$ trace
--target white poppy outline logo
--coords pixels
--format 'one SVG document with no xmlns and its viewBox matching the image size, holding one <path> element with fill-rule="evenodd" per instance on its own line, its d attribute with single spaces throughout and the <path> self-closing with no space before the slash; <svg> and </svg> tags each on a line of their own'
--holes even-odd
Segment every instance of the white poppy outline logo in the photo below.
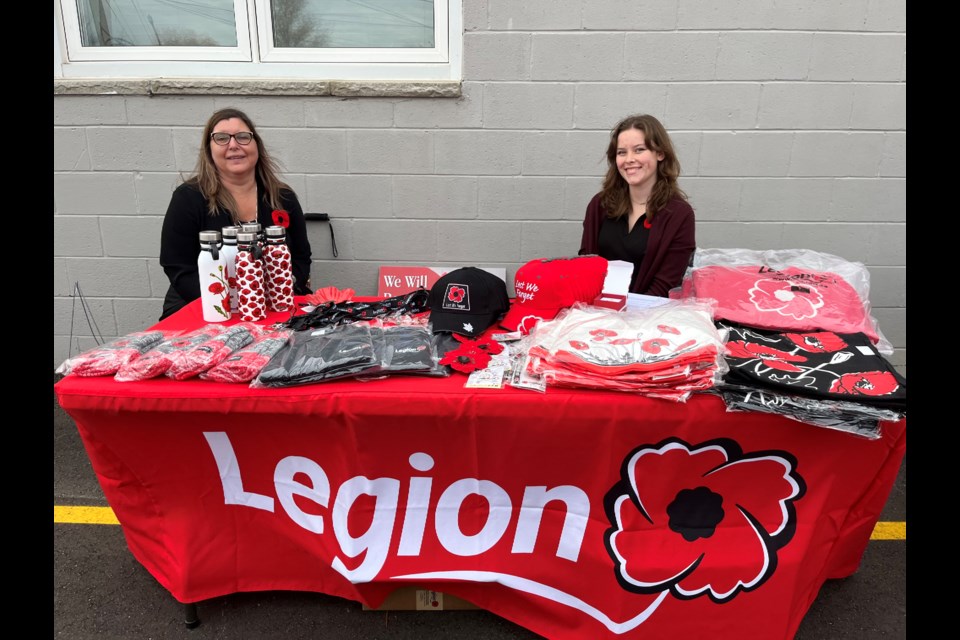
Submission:
<svg viewBox="0 0 960 640">
<path fill-rule="evenodd" d="M 798 283 L 787 280 L 762 279 L 756 281 L 749 290 L 750 300 L 758 311 L 765 312 L 773 311 L 781 315 L 791 317 L 795 320 L 816 317 L 819 309 L 824 306 L 823 295 L 814 284 L 807 282 Z"/>
<path fill-rule="evenodd" d="M 626 591 L 649 594 L 669 592 L 680 600 L 706 595 L 717 604 L 727 602 L 741 592 L 755 590 L 775 573 L 778 553 L 793 537 L 797 523 L 794 503 L 805 495 L 807 485 L 796 471 L 796 459 L 784 451 L 760 451 L 745 455 L 735 441 L 723 438 L 692 446 L 677 438 L 668 438 L 657 444 L 637 447 L 624 459 L 620 480 L 607 494 L 603 503 L 611 526 L 603 537 L 608 553 L 614 562 L 617 580 Z M 738 567 L 739 576 L 730 567 Z"/>
</svg>

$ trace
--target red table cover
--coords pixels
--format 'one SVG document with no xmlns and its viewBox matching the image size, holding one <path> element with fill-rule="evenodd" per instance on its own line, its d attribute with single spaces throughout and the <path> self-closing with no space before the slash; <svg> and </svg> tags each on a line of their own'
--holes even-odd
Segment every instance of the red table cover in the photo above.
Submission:
<svg viewBox="0 0 960 640">
<path fill-rule="evenodd" d="M 104 494 L 119 519 L 132 554 L 179 601 L 189 603 L 241 591 L 302 590 L 322 592 L 378 606 L 394 588 L 411 584 L 459 596 L 544 636 L 557 639 L 666 637 L 792 638 L 824 580 L 854 573 L 891 489 L 905 451 L 905 421 L 883 424 L 882 438 L 874 441 L 768 414 L 727 412 L 717 396 L 699 395 L 682 404 L 617 392 L 549 388 L 546 393 L 514 389 L 464 389 L 464 375 L 445 378 L 398 376 L 372 381 L 343 380 L 283 389 L 252 389 L 244 385 L 164 378 L 123 383 L 107 378 L 66 377 L 54 386 L 62 407 L 74 418 Z M 193 328 L 204 324 L 196 302 L 154 328 Z"/>
</svg>

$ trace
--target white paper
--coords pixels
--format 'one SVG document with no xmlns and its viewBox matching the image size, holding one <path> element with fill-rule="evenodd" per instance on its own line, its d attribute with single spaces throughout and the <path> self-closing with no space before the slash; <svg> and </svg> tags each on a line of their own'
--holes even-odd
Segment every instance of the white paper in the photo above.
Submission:
<svg viewBox="0 0 960 640">
<path fill-rule="evenodd" d="M 671 301 L 667 298 L 642 294 L 629 293 L 627 296 L 627 309 L 635 310 L 636 309 L 646 309 L 660 306 Z"/>
<path fill-rule="evenodd" d="M 603 293 L 627 295 L 633 271 L 633 264 L 629 262 L 620 260 L 610 260 L 607 265 L 607 272 L 604 283 L 603 289 Z"/>
<path fill-rule="evenodd" d="M 467 388 L 502 388 L 505 371 L 502 366 L 491 366 L 489 364 L 486 368 L 476 370 L 469 374 L 468 378 L 464 386 Z"/>
</svg>

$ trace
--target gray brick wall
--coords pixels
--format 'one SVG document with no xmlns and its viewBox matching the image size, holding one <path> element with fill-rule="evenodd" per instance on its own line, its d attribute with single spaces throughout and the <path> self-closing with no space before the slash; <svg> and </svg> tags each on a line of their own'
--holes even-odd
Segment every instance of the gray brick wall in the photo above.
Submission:
<svg viewBox="0 0 960 640">
<path fill-rule="evenodd" d="M 92 333 L 70 293 L 79 282 L 101 333 L 108 338 L 142 329 L 157 320 L 167 281 L 157 262 L 160 226 L 172 189 L 194 165 L 203 120 L 215 109 L 233 105 L 250 113 L 307 211 L 330 213 L 339 251 L 334 258 L 327 225 L 310 223 L 314 285 L 352 286 L 361 294 L 374 294 L 379 264 L 478 264 L 506 267 L 509 277 L 529 258 L 576 253 L 585 204 L 600 186 L 608 128 L 627 113 L 646 112 L 661 118 L 673 136 L 683 168 L 681 182 L 697 212 L 700 247 L 809 248 L 865 263 L 871 274 L 871 309 L 896 350 L 890 360 L 906 371 L 906 0 L 782 3 L 759 0 L 670 0 L 649 5 L 612 0 L 463 0 L 463 84 L 460 98 L 324 97 L 261 95 L 55 95 L 54 104 L 54 367 L 71 351 L 94 346 Z"/>
</svg>

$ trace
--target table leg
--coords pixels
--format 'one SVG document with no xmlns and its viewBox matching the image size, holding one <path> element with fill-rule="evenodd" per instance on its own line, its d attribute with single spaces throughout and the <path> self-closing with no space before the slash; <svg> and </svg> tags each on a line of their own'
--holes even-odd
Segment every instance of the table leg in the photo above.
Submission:
<svg viewBox="0 0 960 640">
<path fill-rule="evenodd" d="M 197 607 L 196 603 L 184 603 L 184 620 L 185 626 L 189 629 L 193 629 L 200 625 L 200 620 L 198 616 Z"/>
</svg>

